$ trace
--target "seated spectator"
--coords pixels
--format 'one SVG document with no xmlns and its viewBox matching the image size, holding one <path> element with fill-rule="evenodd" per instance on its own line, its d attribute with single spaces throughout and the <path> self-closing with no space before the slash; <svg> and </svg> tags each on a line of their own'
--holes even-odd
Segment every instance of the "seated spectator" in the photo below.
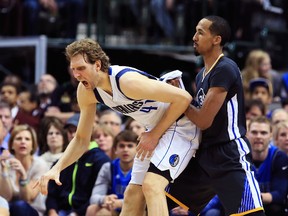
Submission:
<svg viewBox="0 0 288 216">
<path fill-rule="evenodd" d="M 86 216 L 116 215 L 119 215 L 123 204 L 123 200 L 124 192 L 131 178 L 132 167 L 134 158 L 136 154 L 137 140 L 137 135 L 131 131 L 126 130 L 121 132 L 115 137 L 113 145 L 113 149 L 117 157 L 116 159 L 111 162 L 108 162 L 104 164 L 99 172 L 97 179 L 94 186 L 92 194 L 90 200 L 90 205 L 86 212 Z"/>
<path fill-rule="evenodd" d="M 12 118 L 14 119 L 18 112 L 19 108 L 17 104 L 18 96 L 20 92 L 19 86 L 14 83 L 10 83 L 6 82 L 1 85 L 1 100 L 9 104 L 9 105 L 11 109 Z"/>
<path fill-rule="evenodd" d="M 68 121 L 66 120 L 75 114 L 73 113 L 79 113 L 80 110 L 78 104 L 76 97 L 76 93 L 78 84 L 79 83 L 77 79 L 73 76 L 72 69 L 68 68 L 70 79 L 69 81 L 65 82 L 57 87 L 53 92 L 51 96 L 51 103 L 49 107 L 47 109 L 45 113 L 45 116 L 54 116 L 60 118 L 63 122 Z"/>
<path fill-rule="evenodd" d="M 279 123 L 279 122 L 283 122 L 288 121 L 288 113 L 285 109 L 281 108 L 279 108 L 274 110 L 273 111 L 271 116 L 271 120 L 272 126 L 273 126 Z"/>
<path fill-rule="evenodd" d="M 281 150 L 286 153 L 287 157 L 288 155 L 288 121 L 282 121 L 273 126 L 273 141 L 274 145 L 278 147 Z"/>
<path fill-rule="evenodd" d="M 43 136 L 46 137 L 45 143 L 43 146 L 43 152 L 44 152 L 40 157 L 47 163 L 48 167 L 51 167 L 53 163 L 57 161 L 62 155 L 68 144 L 68 140 L 66 131 L 64 128 L 64 124 L 59 120 L 54 121 L 55 118 L 50 118 L 51 120 L 48 124 L 47 122 L 47 127 L 45 127 L 45 131 L 43 132 Z"/>
<path fill-rule="evenodd" d="M 92 135 L 92 137 L 96 142 L 101 150 L 105 152 L 107 156 L 111 159 L 115 159 L 115 155 L 113 149 L 113 143 L 115 135 L 114 134 L 110 128 L 104 125 L 103 126 L 99 126 L 94 129 Z"/>
<path fill-rule="evenodd" d="M 19 125 L 14 127 L 9 140 L 9 150 L 14 157 L 7 159 L 7 163 L 9 163 L 8 172 L 5 179 L 7 187 L 11 185 L 13 196 L 9 203 L 10 207 L 10 212 L 11 216 L 27 216 L 34 216 L 43 215 L 45 208 L 45 197 L 38 191 L 33 189 L 34 185 L 41 175 L 48 171 L 48 167 L 46 163 L 40 158 L 34 155 L 34 153 L 37 149 L 37 139 L 36 134 L 33 128 L 27 125 Z"/>
<path fill-rule="evenodd" d="M 77 25 L 81 20 L 83 12 L 84 1 L 80 0 L 24 0 L 23 2 L 25 22 L 26 31 L 26 35 L 33 35 L 48 34 L 49 37 L 61 37 L 75 39 L 76 37 Z M 47 21 L 42 23 L 41 24 L 40 20 L 41 19 Z M 58 22 L 63 21 L 63 25 Z"/>
<path fill-rule="evenodd" d="M 268 117 L 271 113 L 270 107 L 272 100 L 273 91 L 272 86 L 270 81 L 264 78 L 255 78 L 257 79 L 252 79 L 249 84 L 250 98 L 253 100 L 258 99 L 262 101 L 262 102 L 265 106 L 265 112 Z"/>
<path fill-rule="evenodd" d="M 40 79 L 37 85 L 37 92 L 39 96 L 40 100 L 40 107 L 43 111 L 44 112 L 51 103 L 51 95 L 58 85 L 57 80 L 50 74 L 43 74 Z M 44 113 L 43 114 L 44 116 Z"/>
<path fill-rule="evenodd" d="M 254 118 L 258 116 L 265 116 L 266 114 L 266 108 L 262 101 L 259 99 L 252 99 L 254 100 L 250 100 L 246 101 L 245 106 L 245 111 L 247 126 L 252 118 Z"/>
<path fill-rule="evenodd" d="M 275 101 L 279 101 L 280 99 L 282 84 L 282 79 L 280 74 L 276 71 L 272 69 L 270 55 L 266 52 L 262 50 L 252 50 L 249 54 L 246 60 L 244 69 L 242 70 L 243 84 L 245 99 L 249 99 L 249 84 L 252 79 L 262 78 L 267 79 L 270 81 L 271 85 L 271 102 L 275 100 Z"/>
<path fill-rule="evenodd" d="M 118 113 L 111 109 L 108 109 L 101 112 L 99 118 L 99 125 L 104 125 L 110 128 L 111 128 L 112 131 L 115 137 L 120 131 L 121 133 L 121 129 L 122 121 L 121 117 Z"/>
<path fill-rule="evenodd" d="M 27 124 L 34 128 L 35 131 L 38 132 L 40 121 L 42 117 L 41 115 L 41 111 L 39 107 L 39 98 L 37 94 L 35 94 L 32 90 L 28 89 L 19 93 L 18 97 L 17 102 L 19 109 L 14 119 L 14 125 Z"/>
<path fill-rule="evenodd" d="M 288 183 L 288 169 L 286 169 L 288 165 L 288 159 L 287 155 L 276 147 L 269 144 L 272 137 L 272 127 L 269 121 L 266 117 L 257 117 L 259 118 L 252 119 L 249 125 L 248 130 L 247 137 L 251 143 L 252 151 L 252 158 L 254 166 L 253 168 L 254 170 L 256 179 L 258 180 L 261 192 L 261 196 L 263 203 L 266 216 L 283 216 L 284 212 L 287 195 Z"/>
<path fill-rule="evenodd" d="M 91 142 L 89 148 L 81 157 L 78 161 L 72 164 L 63 170 L 60 174 L 60 181 L 63 185 L 59 186 L 53 181 L 50 181 L 48 187 L 48 193 L 46 202 L 47 214 L 49 216 L 59 215 L 63 216 L 74 215 L 78 215 L 80 216 L 85 215 L 87 207 L 89 206 L 89 199 L 91 195 L 93 187 L 97 177 L 99 171 L 102 165 L 110 160 L 107 156 L 101 149 L 97 148 L 97 144 L 95 142 Z M 78 126 L 78 122 L 76 126 Z"/>
<path fill-rule="evenodd" d="M 8 103 L 4 102 L 0 102 L 0 119 L 3 124 L 3 131 L 1 131 L 5 134 L 3 134 L 4 138 L 2 141 L 0 146 L 5 149 L 8 149 L 8 142 L 10 138 L 10 132 L 13 126 L 13 120 L 12 116 L 11 109 Z"/>
<path fill-rule="evenodd" d="M 134 132 L 135 133 L 139 136 L 144 132 L 146 131 L 145 127 L 132 118 L 130 117 L 126 120 L 125 125 L 125 130 L 129 130 Z"/>
</svg>

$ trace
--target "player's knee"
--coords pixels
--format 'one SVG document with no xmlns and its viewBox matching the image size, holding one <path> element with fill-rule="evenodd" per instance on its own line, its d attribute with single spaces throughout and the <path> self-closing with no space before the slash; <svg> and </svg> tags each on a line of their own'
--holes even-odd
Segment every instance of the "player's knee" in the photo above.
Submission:
<svg viewBox="0 0 288 216">
<path fill-rule="evenodd" d="M 142 190 L 145 196 L 145 197 L 150 195 L 153 196 L 155 194 L 159 194 L 159 193 L 164 191 L 164 189 L 160 186 L 162 185 L 159 185 L 155 182 L 148 180 L 150 179 L 145 179 L 142 186 Z"/>
</svg>

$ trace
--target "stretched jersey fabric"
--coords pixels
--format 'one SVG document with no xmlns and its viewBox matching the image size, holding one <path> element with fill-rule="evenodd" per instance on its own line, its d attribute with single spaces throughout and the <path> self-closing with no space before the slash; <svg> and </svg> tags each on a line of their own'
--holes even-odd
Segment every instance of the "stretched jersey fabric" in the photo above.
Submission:
<svg viewBox="0 0 288 216">
<path fill-rule="evenodd" d="M 184 114 L 183 116 L 173 123 L 163 135 L 160 140 L 151 158 L 146 159 L 142 161 L 136 157 L 134 161 L 131 182 L 138 184 L 142 184 L 146 172 L 149 167 L 150 160 L 160 171 L 169 170 L 172 178 L 175 179 L 183 170 L 186 166 L 198 147 L 199 141 L 199 131 L 196 127 Z M 138 122 L 146 127 L 148 131 L 155 127 L 166 111 L 170 103 L 166 103 L 147 99 L 139 100 L 135 100 L 128 97 L 122 92 L 119 81 L 124 73 L 139 73 L 151 79 L 161 80 L 149 74 L 131 67 L 119 66 L 111 66 L 109 69 L 109 75 L 113 96 L 110 95 L 100 88 L 95 88 L 94 93 L 97 100 L 101 103 L 103 103 L 112 109 L 133 118 Z M 173 71 L 163 77 L 163 81 L 173 78 L 181 77 L 181 72 Z"/>
<path fill-rule="evenodd" d="M 244 105 L 244 99 L 241 75 L 241 73 L 238 67 L 235 62 L 230 59 L 226 57 L 222 57 L 211 71 L 204 78 L 204 67 L 197 75 L 196 79 L 197 89 L 197 93 L 195 98 L 197 105 L 201 107 L 204 103 L 205 97 L 209 89 L 213 87 L 222 87 L 227 90 L 227 95 L 224 102 L 216 116 L 211 126 L 207 129 L 202 132 L 202 136 L 201 147 L 205 147 L 209 145 L 213 145 L 217 143 L 225 143 L 245 136 L 246 132 L 246 125 Z"/>
<path fill-rule="evenodd" d="M 119 85 L 119 80 L 123 74 L 128 72 L 131 73 L 140 73 L 152 79 L 158 80 L 157 78 L 146 73 L 133 68 L 120 66 L 111 66 L 109 69 L 109 75 L 112 88 L 113 96 L 109 95 L 103 90 L 99 88 L 95 88 L 94 91 L 96 98 L 99 102 L 103 103 L 111 108 L 116 111 L 133 118 L 138 122 L 143 124 L 146 128 L 151 129 L 154 127 L 161 118 L 166 110 L 169 104 L 155 101 L 151 100 L 134 100 L 127 97 L 123 94 Z"/>
</svg>

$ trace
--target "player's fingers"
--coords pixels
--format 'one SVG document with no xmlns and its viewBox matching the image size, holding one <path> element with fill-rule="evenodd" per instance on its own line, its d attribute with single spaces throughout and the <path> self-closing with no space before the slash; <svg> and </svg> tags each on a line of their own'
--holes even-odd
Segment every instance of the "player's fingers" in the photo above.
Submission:
<svg viewBox="0 0 288 216">
<path fill-rule="evenodd" d="M 38 179 L 32 187 L 34 189 L 35 189 L 40 186 L 40 183 Z"/>
<path fill-rule="evenodd" d="M 148 151 L 147 156 L 147 158 L 150 158 L 152 155 L 153 151 Z"/>
<path fill-rule="evenodd" d="M 147 154 L 147 151 L 143 151 L 143 152 L 141 156 L 141 160 L 142 162 L 145 158 Z"/>
<path fill-rule="evenodd" d="M 63 185 L 62 184 L 59 179 L 60 178 L 56 178 L 55 181 L 55 183 L 59 186 Z"/>
<path fill-rule="evenodd" d="M 40 191 L 43 195 L 47 195 L 48 193 L 47 186 L 48 188 L 48 180 L 46 180 L 46 179 L 43 175 L 40 180 Z"/>
<path fill-rule="evenodd" d="M 138 151 L 137 152 L 136 157 L 139 158 L 142 154 L 143 150 L 141 149 Z"/>
</svg>

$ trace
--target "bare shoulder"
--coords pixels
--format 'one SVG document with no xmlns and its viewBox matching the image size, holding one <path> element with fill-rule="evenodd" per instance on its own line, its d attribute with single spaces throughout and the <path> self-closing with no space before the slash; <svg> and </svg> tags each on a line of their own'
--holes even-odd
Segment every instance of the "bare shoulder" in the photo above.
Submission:
<svg viewBox="0 0 288 216">
<path fill-rule="evenodd" d="M 96 104 L 97 102 L 96 98 L 93 91 L 94 90 L 86 89 L 82 83 L 80 83 L 78 84 L 77 93 L 77 100 L 80 107 L 83 106 L 87 106 L 92 104 Z"/>
</svg>

